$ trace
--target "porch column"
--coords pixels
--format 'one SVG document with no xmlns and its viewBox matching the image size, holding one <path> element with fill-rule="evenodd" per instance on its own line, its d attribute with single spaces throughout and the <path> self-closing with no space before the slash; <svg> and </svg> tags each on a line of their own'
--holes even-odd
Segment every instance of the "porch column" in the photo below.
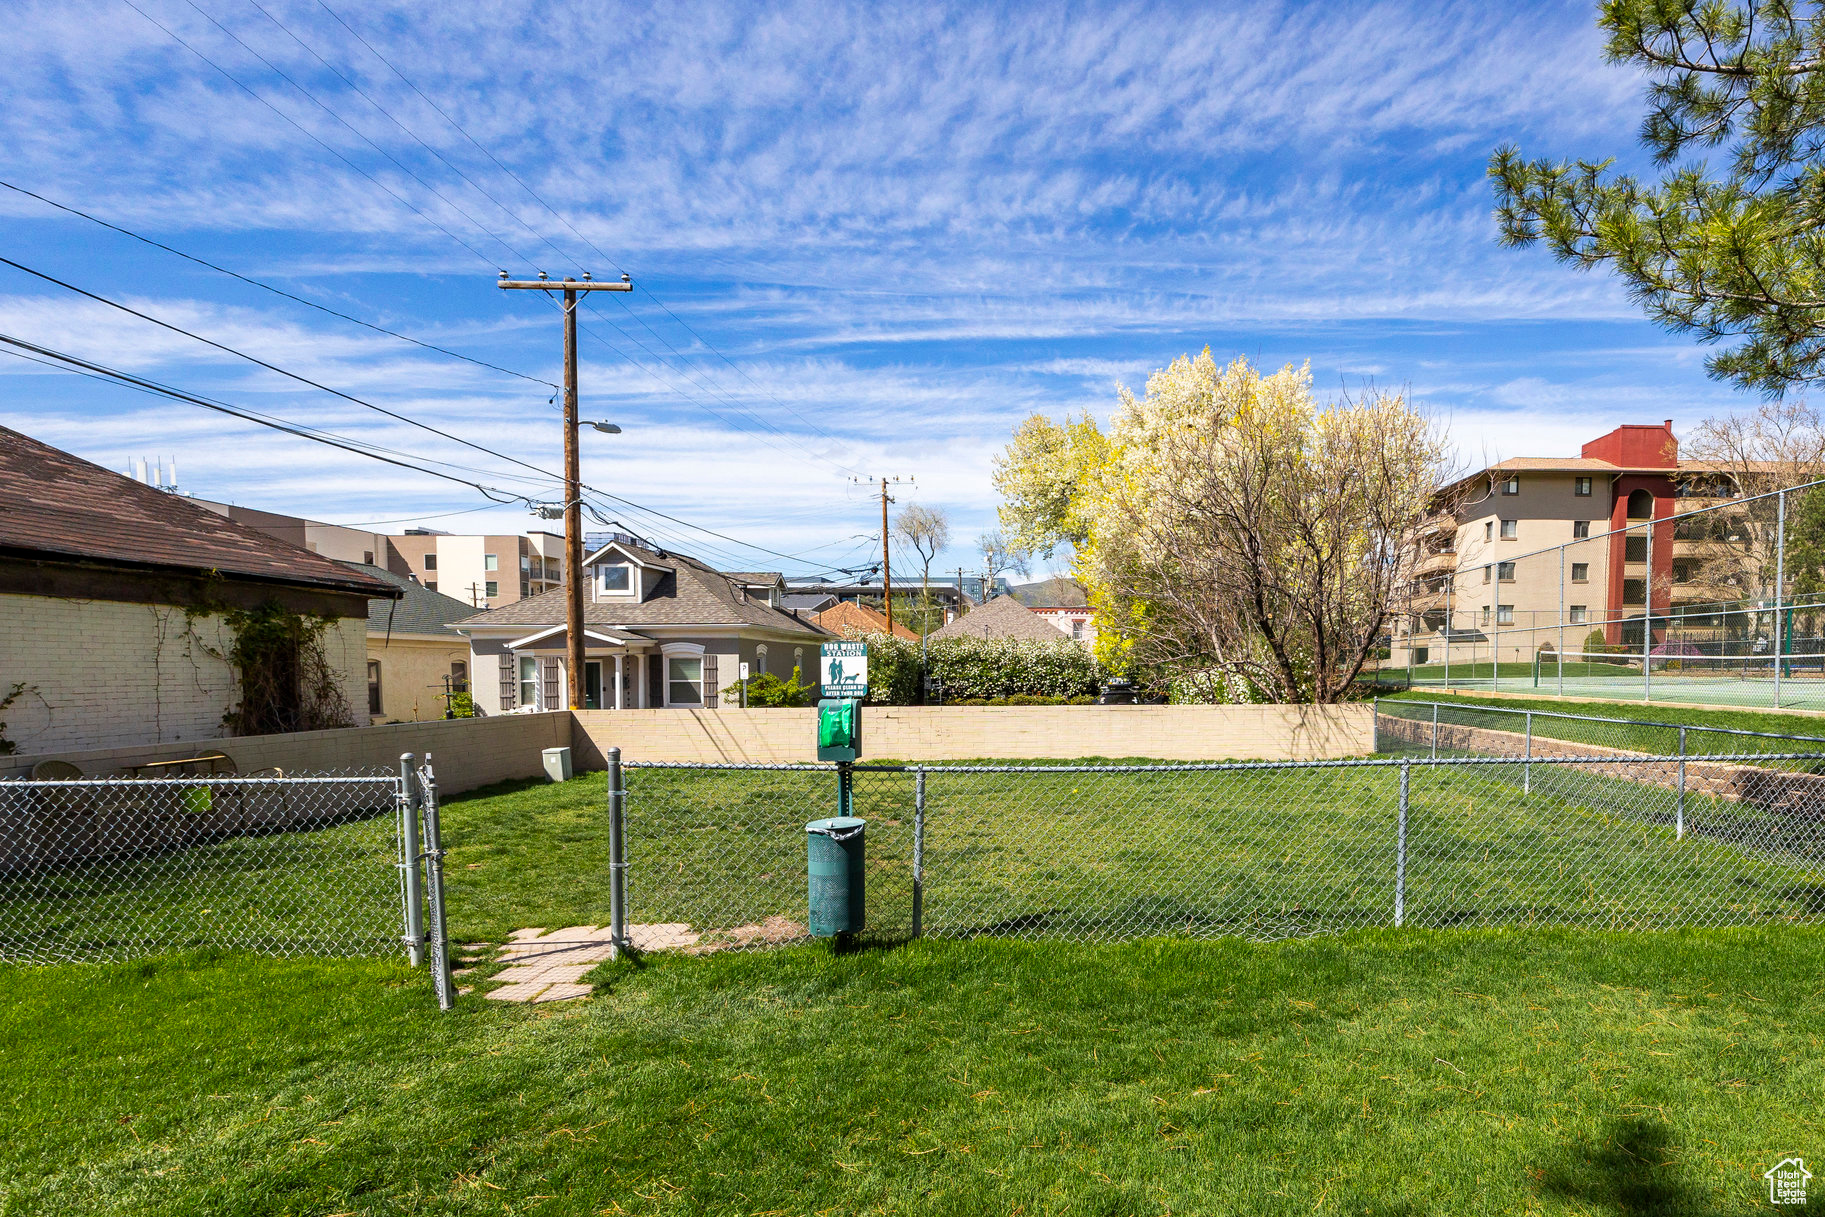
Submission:
<svg viewBox="0 0 1825 1217">
<path fill-rule="evenodd" d="M 614 656 L 614 689 L 613 708 L 619 710 L 624 708 L 623 687 L 624 655 L 619 653 Z"/>
</svg>

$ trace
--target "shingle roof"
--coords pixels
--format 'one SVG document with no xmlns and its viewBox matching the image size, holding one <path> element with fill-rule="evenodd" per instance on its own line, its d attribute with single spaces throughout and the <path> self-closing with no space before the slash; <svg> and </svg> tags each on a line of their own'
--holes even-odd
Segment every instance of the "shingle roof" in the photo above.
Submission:
<svg viewBox="0 0 1825 1217">
<path fill-rule="evenodd" d="M 838 635 L 851 628 L 864 633 L 888 633 L 887 620 L 883 613 L 854 602 L 842 601 L 814 615 L 815 623 L 821 628 Z M 920 635 L 896 621 L 891 632 L 894 636 L 917 641 Z"/>
<path fill-rule="evenodd" d="M 794 609 L 804 612 L 817 613 L 838 602 L 837 597 L 830 593 L 796 593 L 790 592 L 782 596 L 782 606 L 787 609 Z"/>
<path fill-rule="evenodd" d="M 961 637 L 982 638 L 1024 638 L 1043 641 L 1069 641 L 1062 631 L 1037 616 L 1011 596 L 1000 596 L 974 609 L 931 634 L 932 639 Z"/>
<path fill-rule="evenodd" d="M 685 555 L 622 543 L 621 547 L 650 569 L 664 572 L 645 591 L 640 602 L 610 599 L 585 600 L 584 624 L 635 628 L 657 625 L 749 625 L 824 637 L 826 632 L 789 612 L 743 596 L 738 584 L 728 575 Z M 560 625 L 565 619 L 564 588 L 556 588 L 483 614 L 470 616 L 462 624 L 467 627 Z"/>
<path fill-rule="evenodd" d="M 352 569 L 392 585 L 401 591 L 401 599 L 370 599 L 368 606 L 368 627 L 371 632 L 398 634 L 423 634 L 443 636 L 460 641 L 446 626 L 475 615 L 473 605 L 430 589 L 415 580 L 370 564 L 343 563 Z"/>
<path fill-rule="evenodd" d="M 83 561 L 133 567 L 209 572 L 289 585 L 324 588 L 391 597 L 395 587 L 334 561 L 232 521 L 168 492 L 141 483 L 9 429 L 0 426 L 0 553 L 21 557 Z"/>
<path fill-rule="evenodd" d="M 750 585 L 772 585 L 782 582 L 782 576 L 780 572 L 765 571 L 747 571 L 743 572 L 720 572 L 733 581 Z"/>
</svg>

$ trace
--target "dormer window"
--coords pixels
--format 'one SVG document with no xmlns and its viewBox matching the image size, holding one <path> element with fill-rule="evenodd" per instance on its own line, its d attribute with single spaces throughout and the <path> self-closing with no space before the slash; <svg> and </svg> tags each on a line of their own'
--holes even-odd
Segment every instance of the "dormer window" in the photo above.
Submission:
<svg viewBox="0 0 1825 1217">
<path fill-rule="evenodd" d="M 626 594 L 632 590 L 631 568 L 625 564 L 611 564 L 600 567 L 603 592 L 614 594 Z"/>
</svg>

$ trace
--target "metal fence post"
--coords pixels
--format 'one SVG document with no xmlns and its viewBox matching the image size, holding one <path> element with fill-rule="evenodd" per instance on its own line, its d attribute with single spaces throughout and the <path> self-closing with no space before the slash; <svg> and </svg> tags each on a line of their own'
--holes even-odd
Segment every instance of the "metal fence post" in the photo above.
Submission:
<svg viewBox="0 0 1825 1217">
<path fill-rule="evenodd" d="M 1557 662 L 1556 695 L 1562 698 L 1564 693 L 1565 618 L 1567 613 L 1566 582 L 1566 548 L 1562 546 L 1558 549 L 1559 561 L 1559 579 L 1558 648 L 1555 657 Z"/>
<path fill-rule="evenodd" d="M 1380 723 L 1381 719 L 1380 708 L 1380 698 L 1372 698 L 1372 752 L 1380 752 Z"/>
<path fill-rule="evenodd" d="M 1654 531 L 1658 500 L 1651 497 L 1649 514 L 1646 530 L 1646 567 L 1644 585 L 1643 698 L 1644 702 L 1651 702 L 1651 671 L 1654 564 Z"/>
<path fill-rule="evenodd" d="M 424 935 L 418 821 L 418 803 L 414 754 L 407 753 L 400 756 L 397 807 L 399 858 L 403 912 L 403 937 L 410 966 L 417 967 L 423 964 Z"/>
<path fill-rule="evenodd" d="M 1531 763 L 1533 732 L 1532 728 L 1533 720 L 1533 711 L 1527 711 L 1525 717 L 1524 772 L 1524 793 L 1531 793 Z"/>
<path fill-rule="evenodd" d="M 1686 794 L 1687 729 L 1684 725 L 1679 730 L 1678 789 L 1676 812 L 1676 840 L 1682 840 L 1684 833 Z"/>
<path fill-rule="evenodd" d="M 1439 736 L 1439 704 L 1435 702 L 1432 706 L 1431 745 L 1431 758 L 1437 760 Z"/>
<path fill-rule="evenodd" d="M 923 888 L 923 846 L 926 800 L 926 771 L 921 765 L 915 772 L 915 806 L 912 873 L 912 937 L 917 938 L 922 934 Z"/>
<path fill-rule="evenodd" d="M 1411 760 L 1403 759 L 1400 766 L 1399 783 L 1399 800 L 1393 921 L 1394 927 L 1400 927 L 1404 924 L 1405 906 L 1407 845 Z"/>
<path fill-rule="evenodd" d="M 441 842 L 441 828 L 431 756 L 428 752 L 418 773 L 425 834 L 425 849 L 424 853 L 430 923 L 428 936 L 435 989 L 439 1008 L 445 1010 L 453 1009 L 455 993 L 449 951 L 444 891 L 443 861 L 444 853 Z"/>
<path fill-rule="evenodd" d="M 609 811 L 611 941 L 617 954 L 628 947 L 625 877 L 626 868 L 625 837 L 625 779 L 619 747 L 610 747 L 606 753 Z"/>
<path fill-rule="evenodd" d="M 1445 648 L 1443 682 L 1447 692 L 1451 691 L 1451 662 L 1454 624 L 1453 615 L 1453 601 L 1456 572 L 1456 567 L 1454 562 L 1450 579 L 1447 584 L 1444 634 Z"/>
<path fill-rule="evenodd" d="M 1490 688 L 1492 692 L 1499 692 L 1499 664 L 1501 612 L 1500 599 L 1501 567 L 1498 561 L 1496 568 L 1491 638 L 1492 652 L 1492 676 Z"/>
<path fill-rule="evenodd" d="M 1777 495 L 1777 529 L 1776 552 L 1775 595 L 1773 706 L 1778 709 L 1781 702 L 1783 658 L 1783 636 L 1786 631 L 1782 608 L 1784 589 L 1785 509 L 1785 490 Z"/>
</svg>

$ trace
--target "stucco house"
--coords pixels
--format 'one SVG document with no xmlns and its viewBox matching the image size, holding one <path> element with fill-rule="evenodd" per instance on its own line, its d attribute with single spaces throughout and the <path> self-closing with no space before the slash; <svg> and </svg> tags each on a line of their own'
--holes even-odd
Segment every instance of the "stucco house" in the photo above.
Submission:
<svg viewBox="0 0 1825 1217">
<path fill-rule="evenodd" d="M 399 596 L 369 600 L 367 624 L 367 714 L 373 723 L 444 719 L 450 694 L 468 691 L 470 654 L 465 640 L 451 632 L 448 626 L 476 615 L 474 605 L 428 588 L 415 579 L 369 564 L 347 563 L 353 569 L 396 587 Z"/>
<path fill-rule="evenodd" d="M 0 695 L 5 732 L 0 748 L 23 756 L 364 723 L 368 601 L 397 595 L 393 585 L 199 507 L 182 496 L 134 480 L 0 426 Z M 258 624 L 257 643 L 237 646 L 238 622 Z"/>
<path fill-rule="evenodd" d="M 585 557 L 585 708 L 719 708 L 722 690 L 738 681 L 741 662 L 749 663 L 751 676 L 815 671 L 818 645 L 831 636 L 783 606 L 784 582 L 774 572 L 722 572 L 685 555 L 616 538 Z M 469 643 L 474 704 L 480 714 L 564 708 L 568 680 L 564 590 L 559 588 L 453 624 Z"/>
</svg>

